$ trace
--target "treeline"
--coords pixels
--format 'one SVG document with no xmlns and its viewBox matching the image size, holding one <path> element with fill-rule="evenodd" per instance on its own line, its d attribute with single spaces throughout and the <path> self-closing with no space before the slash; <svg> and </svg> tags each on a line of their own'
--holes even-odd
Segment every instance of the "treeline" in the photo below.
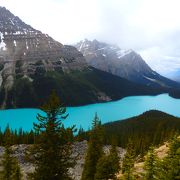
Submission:
<svg viewBox="0 0 180 180">
<path fill-rule="evenodd" d="M 34 145 L 30 148 L 27 156 L 27 160 L 34 164 L 36 170 L 32 173 L 28 174 L 28 180 L 66 180 L 71 179 L 67 170 L 75 164 L 71 156 L 72 141 L 73 141 L 74 126 L 69 128 L 65 128 L 62 122 L 67 116 L 65 107 L 62 107 L 59 99 L 53 91 L 47 102 L 40 108 L 46 113 L 45 117 L 40 114 L 37 114 L 38 123 L 34 123 L 34 131 L 38 133 L 36 134 L 32 131 L 29 133 L 23 133 L 22 129 L 18 133 L 11 131 L 9 127 L 7 127 L 4 133 L 1 133 L 2 137 L 1 141 L 5 148 L 5 152 L 3 156 L 1 173 L 0 174 L 0 179 L 7 180 L 22 180 L 22 173 L 17 160 L 13 155 L 11 145 L 13 144 L 25 142 L 34 143 Z"/>
<path fill-rule="evenodd" d="M 169 95 L 174 98 L 180 99 L 180 89 L 172 89 L 171 91 L 170 89 Z"/>
<path fill-rule="evenodd" d="M 180 152 L 179 154 L 180 148 L 180 137 L 176 135 L 169 141 L 169 142 L 167 154 L 165 154 L 163 158 L 160 159 L 157 154 L 154 147 L 152 146 L 151 145 L 147 153 L 144 158 L 144 164 L 143 164 L 141 172 L 137 172 L 135 169 L 135 159 L 133 146 L 128 145 L 126 153 L 122 163 L 122 170 L 119 179 L 126 180 L 136 179 L 141 180 L 156 180 L 154 179 L 160 180 L 158 179 L 165 180 L 176 180 L 180 179 Z"/>
<path fill-rule="evenodd" d="M 36 133 L 32 130 L 30 132 L 26 132 L 21 129 L 23 128 L 21 128 L 18 130 L 13 130 L 9 128 L 11 127 L 7 126 L 5 130 L 6 131 L 1 131 L 0 129 L 0 146 L 5 146 L 6 142 L 6 138 L 7 134 L 9 134 L 10 144 L 10 145 L 21 144 L 34 144 L 35 142 L 38 138 L 38 134 Z"/>
<path fill-rule="evenodd" d="M 0 170 L 0 179 L 7 180 L 22 180 L 22 175 L 18 160 L 17 159 L 16 157 L 12 156 L 12 152 L 11 145 L 12 145 L 11 138 L 11 133 L 9 128 L 6 128 L 6 130 L 3 137 L 4 139 L 2 140 L 4 140 L 3 144 L 5 148 L 5 151 L 2 157 L 2 160 L 0 164 L 2 168 Z"/>
<path fill-rule="evenodd" d="M 168 91 L 164 89 L 153 88 L 141 85 L 138 85 L 134 83 L 124 79 L 108 73 L 98 70 L 94 68 L 89 68 L 82 71 L 73 71 L 69 73 L 64 73 L 61 71 L 41 72 L 40 69 L 36 72 L 34 76 L 32 77 L 33 81 L 31 81 L 27 78 L 16 78 L 14 83 L 12 89 L 8 91 L 7 97 L 6 98 L 5 88 L 2 87 L 0 90 L 0 106 L 6 100 L 6 108 L 13 108 L 38 107 L 42 105 L 45 100 L 47 100 L 53 88 L 62 101 L 62 102 L 66 102 L 66 106 L 76 106 L 83 105 L 91 103 L 96 103 L 100 101 L 98 95 L 101 91 L 113 100 L 116 100 L 127 96 L 134 95 L 155 95 Z"/>
<path fill-rule="evenodd" d="M 117 179 L 117 175 L 120 174 L 120 179 L 126 180 L 137 179 L 141 178 L 146 180 L 157 179 L 171 180 L 178 179 L 180 170 L 179 162 L 180 156 L 179 152 L 180 148 L 180 139 L 176 136 L 171 143 L 167 157 L 160 161 L 151 147 L 146 158 L 143 173 L 136 174 L 134 170 L 134 164 L 136 160 L 138 150 L 142 148 L 149 149 L 150 145 L 149 144 L 154 142 L 154 144 L 163 141 L 163 135 L 165 139 L 173 135 L 174 133 L 179 131 L 179 119 L 161 112 L 151 111 L 133 119 L 127 120 L 127 126 L 122 126 L 120 132 L 124 131 L 124 136 L 120 137 L 117 133 L 119 129 L 114 127 L 113 132 L 106 130 L 108 124 L 103 126 L 97 115 L 94 118 L 91 131 L 85 132 L 81 129 L 76 137 L 74 137 L 75 127 L 65 128 L 62 121 L 67 118 L 66 108 L 62 106 L 58 97 L 54 92 L 53 92 L 46 103 L 41 108 L 45 113 L 46 115 L 37 114 L 38 123 L 34 123 L 34 132 L 24 133 L 21 128 L 19 131 L 11 131 L 9 127 L 6 128 L 5 132 L 1 133 L 1 142 L 5 147 L 5 151 L 2 163 L 3 168 L 1 173 L 3 178 L 7 180 L 22 180 L 22 174 L 17 159 L 12 155 L 11 146 L 13 144 L 22 144 L 20 143 L 34 144 L 30 150 L 29 155 L 29 159 L 34 165 L 36 167 L 34 172 L 28 175 L 28 179 L 33 180 L 71 180 L 68 169 L 74 167 L 76 162 L 72 157 L 72 143 L 76 140 L 88 139 L 88 148 L 85 159 L 81 180 L 100 180 Z M 124 138 L 128 141 L 123 141 L 126 153 L 123 159 L 120 159 L 116 146 L 122 142 L 120 138 Z M 108 143 L 112 145 L 108 154 L 103 151 L 103 143 Z M 142 145 L 140 147 L 139 145 L 138 136 Z M 154 131 L 153 126 L 157 126 L 156 131 Z M 121 122 L 115 122 L 116 126 Z M 162 118 L 159 122 L 157 117 Z M 110 123 L 110 127 L 112 128 L 113 123 Z M 156 136 L 151 135 L 156 132 Z M 137 123 L 132 124 L 133 120 Z M 144 135 L 144 140 L 141 139 Z M 122 121 L 124 124 L 126 121 Z"/>
<path fill-rule="evenodd" d="M 108 123 L 104 125 L 105 133 L 105 142 L 103 143 L 110 144 L 112 140 L 112 139 L 116 139 L 118 146 L 125 148 L 126 148 L 127 144 L 130 138 L 132 140 L 136 155 L 137 154 L 144 154 L 149 148 L 152 145 L 156 146 L 167 141 L 177 133 L 180 133 L 180 118 L 175 117 L 165 113 L 158 111 L 153 110 L 143 113 L 142 115 L 125 120 Z"/>
<path fill-rule="evenodd" d="M 162 112 L 154 110 L 143 113 L 142 115 L 125 120 L 113 122 L 108 123 L 103 125 L 104 131 L 104 136 L 103 143 L 106 144 L 112 144 L 112 141 L 116 141 L 117 145 L 126 149 L 129 139 L 131 139 L 135 150 L 135 154 L 137 155 L 146 153 L 149 148 L 149 146 L 154 145 L 158 145 L 164 142 L 169 140 L 176 133 L 180 133 L 180 118 L 178 118 Z M 81 127 L 80 129 L 77 136 L 77 140 L 81 141 L 82 140 L 84 139 L 89 140 L 89 136 L 90 132 L 85 132 Z"/>
<path fill-rule="evenodd" d="M 81 180 L 107 180 L 111 179 L 115 180 L 119 179 L 120 180 L 136 180 L 134 179 L 141 180 L 139 179 L 146 180 L 153 180 L 157 179 L 166 180 L 173 180 L 180 179 L 180 137 L 177 135 L 174 136 L 170 142 L 169 147 L 167 154 L 163 159 L 159 159 L 157 155 L 153 146 L 150 146 L 148 152 L 144 158 L 144 163 L 141 167 L 141 171 L 136 171 L 135 167 L 135 163 L 137 160 L 137 158 L 134 146 L 134 143 L 130 138 L 126 148 L 126 152 L 123 159 L 120 159 L 120 156 L 118 156 L 117 149 L 115 145 L 115 140 L 108 154 L 104 153 L 103 148 L 103 128 L 100 121 L 96 115 L 93 122 L 92 130 L 89 133 L 88 149 L 86 155 L 85 162 L 82 175 Z"/>
</svg>

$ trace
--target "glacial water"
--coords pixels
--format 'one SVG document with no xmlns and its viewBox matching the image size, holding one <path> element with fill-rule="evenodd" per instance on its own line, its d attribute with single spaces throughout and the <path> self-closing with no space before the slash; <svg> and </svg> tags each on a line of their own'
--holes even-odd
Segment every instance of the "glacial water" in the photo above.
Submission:
<svg viewBox="0 0 180 180">
<path fill-rule="evenodd" d="M 129 118 L 143 113 L 143 112 L 154 109 L 155 110 L 159 110 L 170 114 L 175 116 L 180 117 L 180 100 L 172 98 L 166 94 L 155 96 L 132 96 L 121 99 L 116 101 L 104 103 L 98 103 L 84 106 L 74 107 L 67 107 L 67 111 L 69 114 L 68 118 L 64 122 L 65 126 L 67 127 L 75 124 L 78 129 L 81 125 L 86 130 L 90 128 L 92 120 L 96 112 L 101 119 L 102 123 Z M 0 126 L 2 130 L 9 124 L 10 128 L 15 129 L 23 128 L 23 130 L 30 131 L 33 127 L 33 122 L 37 122 L 36 117 L 37 113 L 43 113 L 38 109 L 13 109 L 11 110 L 0 110 Z"/>
</svg>

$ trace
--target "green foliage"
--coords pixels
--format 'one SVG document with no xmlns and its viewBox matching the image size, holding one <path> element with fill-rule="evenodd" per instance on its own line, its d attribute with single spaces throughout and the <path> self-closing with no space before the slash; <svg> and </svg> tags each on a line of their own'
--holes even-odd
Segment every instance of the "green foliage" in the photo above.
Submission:
<svg viewBox="0 0 180 180">
<path fill-rule="evenodd" d="M 34 173 L 30 175 L 31 179 L 36 180 L 52 180 L 71 179 L 68 174 L 68 170 L 73 164 L 71 157 L 70 159 L 71 149 L 71 144 L 70 139 L 72 142 L 72 132 L 74 127 L 66 129 L 63 125 L 63 121 L 67 116 L 66 112 L 66 108 L 61 106 L 60 101 L 55 92 L 53 92 L 46 103 L 42 106 L 42 110 L 45 112 L 46 116 L 42 116 L 41 114 L 36 115 L 39 122 L 38 124 L 34 124 L 35 131 L 39 132 L 39 138 L 37 143 L 33 149 L 33 154 L 35 152 L 34 161 L 36 168 Z"/>
<path fill-rule="evenodd" d="M 12 94 L 11 97 L 8 98 L 8 102 L 9 106 L 20 107 L 20 108 L 25 107 L 32 107 L 36 105 L 37 104 L 37 100 L 32 83 L 28 78 L 22 78 L 17 80 L 16 80 L 11 91 L 10 90 L 9 94 Z M 13 101 L 13 105 L 12 103 Z"/>
<path fill-rule="evenodd" d="M 144 167 L 145 172 L 144 173 L 145 177 L 143 178 L 146 180 L 179 180 L 180 178 L 180 137 L 176 135 L 171 139 L 171 140 L 169 143 L 169 148 L 166 156 L 163 158 L 162 159 L 158 158 L 153 147 L 150 147 L 150 148 L 146 156 Z"/>
<path fill-rule="evenodd" d="M 159 174 L 159 178 L 163 180 L 176 180 L 180 179 L 180 138 L 179 136 L 175 136 L 170 143 L 168 154 L 162 161 L 161 164 Z"/>
<path fill-rule="evenodd" d="M 78 133 L 75 137 L 75 140 L 78 141 L 89 140 L 89 131 L 85 131 L 81 126 L 78 131 Z"/>
<path fill-rule="evenodd" d="M 36 74 L 32 76 L 33 81 L 30 81 L 29 79 L 21 77 L 16 80 L 12 89 L 8 93 L 7 104 L 6 102 L 8 108 L 17 107 L 38 107 L 42 105 L 45 99 L 47 100 L 52 90 L 56 90 L 57 94 L 63 102 L 66 102 L 68 106 L 81 105 L 98 102 L 99 101 L 100 92 L 102 92 L 113 100 L 117 100 L 126 96 L 135 95 L 154 95 L 158 94 L 162 92 L 162 90 L 150 88 L 142 85 L 138 85 L 121 78 L 105 72 L 92 68 L 88 68 L 82 71 L 72 71 L 68 73 L 64 73 L 60 71 L 55 71 L 47 72 L 40 68 L 36 68 Z M 0 99 L 6 99 L 5 94 L 3 88 L 1 90 Z"/>
<path fill-rule="evenodd" d="M 159 168 L 158 169 L 158 164 L 159 160 L 155 152 L 154 147 L 151 146 L 146 156 L 145 163 L 144 162 L 145 178 L 147 180 L 153 180 L 157 179 L 157 175 Z"/>
<path fill-rule="evenodd" d="M 9 134 L 8 138 L 10 139 L 8 141 L 10 145 L 19 144 L 34 144 L 35 141 L 38 140 L 38 134 L 35 134 L 34 131 L 31 130 L 30 132 L 24 132 L 20 127 L 19 131 L 15 130 L 13 131 L 9 129 L 9 126 L 3 133 L 0 129 L 0 144 L 1 146 L 5 146 L 7 143 L 6 137 L 8 133 Z"/>
<path fill-rule="evenodd" d="M 170 139 L 175 133 L 179 133 L 180 131 L 180 118 L 175 117 L 159 111 L 152 110 L 144 113 L 142 115 L 125 120 L 108 123 L 104 125 L 105 136 L 105 140 L 104 143 L 107 144 L 111 144 L 112 137 L 113 138 L 117 139 L 118 146 L 125 148 L 128 142 L 129 137 L 132 140 L 136 155 L 137 154 L 145 154 L 151 145 L 158 145 Z"/>
<path fill-rule="evenodd" d="M 133 173 L 135 158 L 134 148 L 132 143 L 130 139 L 126 149 L 126 153 L 124 159 L 123 157 L 122 170 L 123 175 L 126 180 L 130 180 L 134 179 Z"/>
<path fill-rule="evenodd" d="M 14 168 L 13 166 L 12 180 L 21 180 L 22 179 L 22 175 L 20 167 L 17 160 L 18 159 L 14 159 L 14 163 L 13 161 L 14 165 L 13 164 Z"/>
<path fill-rule="evenodd" d="M 115 178 L 115 174 L 119 172 L 120 168 L 120 159 L 118 155 L 117 148 L 115 145 L 112 145 L 110 152 L 109 157 L 110 158 L 112 163 L 111 162 L 112 172 L 112 178 Z"/>
<path fill-rule="evenodd" d="M 11 180 L 13 171 L 13 159 L 11 155 L 11 151 L 10 147 L 6 147 L 5 150 L 5 152 L 3 156 L 3 160 L 2 163 L 3 167 L 2 178 L 5 180 Z"/>
<path fill-rule="evenodd" d="M 4 145 L 5 143 L 5 151 L 4 153 L 2 162 L 3 170 L 1 173 L 1 178 L 4 180 L 21 180 L 22 178 L 22 176 L 20 168 L 18 162 L 16 158 L 12 156 L 11 143 L 11 133 L 9 127 L 7 127 L 5 131 L 5 136 L 4 141 L 5 139 Z"/>
<path fill-rule="evenodd" d="M 103 135 L 103 131 L 101 126 L 101 122 L 96 114 L 94 119 L 92 123 L 92 129 L 90 133 L 90 138 L 88 144 L 88 148 L 86 156 L 85 161 L 84 167 L 82 175 L 81 180 L 94 180 L 96 171 L 96 166 L 100 157 L 103 155 Z"/>
<path fill-rule="evenodd" d="M 97 164 L 96 169 L 95 179 L 98 180 L 102 179 L 105 180 L 111 179 L 115 180 L 116 178 L 116 173 L 118 173 L 120 169 L 120 161 L 118 155 L 117 150 L 115 146 L 112 146 L 111 151 L 110 149 L 110 154 L 108 155 L 103 154 L 101 158 L 99 159 Z"/>
<path fill-rule="evenodd" d="M 9 125 L 7 125 L 7 126 L 4 133 L 4 143 L 5 147 L 9 147 L 8 148 L 12 145 L 12 138 L 11 131 L 9 127 Z"/>
</svg>

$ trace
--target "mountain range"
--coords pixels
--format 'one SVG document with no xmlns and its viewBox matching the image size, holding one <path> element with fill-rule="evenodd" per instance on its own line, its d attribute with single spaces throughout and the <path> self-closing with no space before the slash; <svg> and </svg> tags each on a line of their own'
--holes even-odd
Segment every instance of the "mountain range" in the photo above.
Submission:
<svg viewBox="0 0 180 180">
<path fill-rule="evenodd" d="M 120 48 L 116 45 L 113 45 L 97 41 L 97 40 L 90 41 L 86 39 L 82 41 L 81 41 L 75 45 L 76 48 L 81 52 L 82 52 L 85 57 L 88 64 L 96 68 L 110 73 L 129 80 L 133 82 L 138 83 L 152 87 L 162 87 L 169 88 L 180 87 L 180 85 L 176 82 L 162 76 L 156 72 L 151 69 L 142 58 L 139 54 L 134 51 L 130 49 L 126 50 Z"/>
<path fill-rule="evenodd" d="M 129 50 L 127 52 L 123 51 L 120 53 L 121 50 L 117 47 L 113 49 L 104 43 L 99 43 L 98 41 L 88 42 L 93 45 L 88 48 L 89 53 L 93 53 L 97 49 L 103 49 L 97 51 L 96 55 L 87 56 L 87 52 L 84 48 L 85 44 L 81 45 L 77 45 L 78 51 L 75 47 L 61 44 L 49 36 L 25 23 L 18 17 L 14 15 L 4 7 L 0 7 L 0 104 L 1 108 L 32 107 L 39 107 L 45 100 L 48 97 L 52 90 L 55 90 L 62 100 L 64 104 L 69 106 L 86 104 L 105 101 L 115 100 L 126 96 L 135 95 L 153 95 L 165 92 L 168 92 L 168 88 L 178 86 L 178 84 L 159 75 L 150 69 L 140 56 L 133 51 Z M 121 61 L 127 62 L 122 67 L 123 72 L 120 76 L 115 72 L 120 72 L 118 60 L 118 56 Z M 111 61 L 112 69 L 107 63 L 109 57 L 113 57 Z M 104 62 L 104 68 L 100 68 L 102 59 Z M 93 62 L 90 57 L 99 57 Z M 117 67 L 119 68 L 114 68 L 114 62 L 117 61 Z M 117 57 L 114 56 L 118 50 L 119 52 Z M 99 62 L 100 66 L 96 66 Z"/>
<path fill-rule="evenodd" d="M 180 82 L 180 69 L 177 69 L 177 70 L 164 74 L 169 78 L 175 81 Z"/>
</svg>

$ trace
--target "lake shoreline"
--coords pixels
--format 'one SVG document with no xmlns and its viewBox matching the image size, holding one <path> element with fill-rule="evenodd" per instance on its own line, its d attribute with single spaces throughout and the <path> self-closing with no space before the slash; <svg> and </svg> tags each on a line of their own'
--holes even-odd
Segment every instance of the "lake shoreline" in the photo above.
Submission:
<svg viewBox="0 0 180 180">
<path fill-rule="evenodd" d="M 154 96 L 130 96 L 114 101 L 101 103 L 97 103 L 88 105 L 72 107 L 67 107 L 67 112 L 69 115 L 66 120 L 63 121 L 66 127 L 73 126 L 71 125 L 76 125 L 77 128 L 81 127 L 87 130 L 91 127 L 91 123 L 96 113 L 97 113 L 102 122 L 105 123 L 114 121 L 127 119 L 132 117 L 137 116 L 147 111 L 152 110 L 158 110 L 170 114 L 174 116 L 180 117 L 180 113 L 178 107 L 180 107 L 180 99 L 175 99 L 171 97 L 167 94 L 163 94 Z M 9 124 L 10 128 L 15 129 L 23 128 L 23 130 L 28 131 L 33 128 L 33 122 L 37 122 L 36 117 L 37 113 L 44 113 L 40 109 L 34 108 L 19 108 L 17 109 L 12 109 L 0 110 L 0 126 L 2 130 Z"/>
</svg>

